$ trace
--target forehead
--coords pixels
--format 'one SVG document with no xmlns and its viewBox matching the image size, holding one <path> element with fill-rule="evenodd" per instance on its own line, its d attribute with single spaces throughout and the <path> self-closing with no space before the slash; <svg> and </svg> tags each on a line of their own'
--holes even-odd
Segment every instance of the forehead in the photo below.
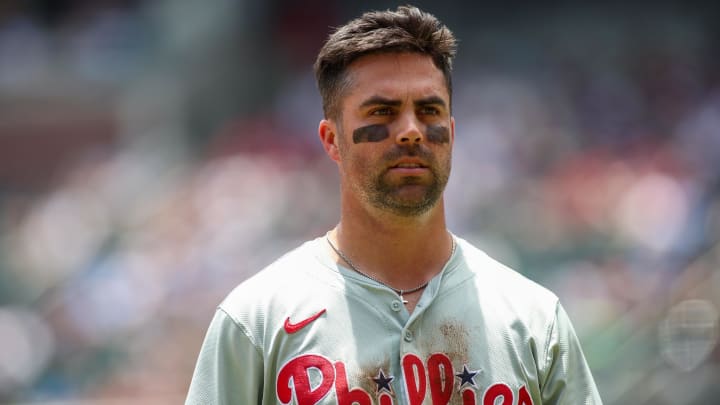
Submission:
<svg viewBox="0 0 720 405">
<path fill-rule="evenodd" d="M 347 70 L 348 85 L 345 92 L 343 103 L 343 109 L 353 107 L 369 97 L 378 96 L 405 101 L 433 96 L 438 96 L 442 98 L 449 104 L 449 94 L 442 71 L 435 66 L 430 56 L 416 53 L 383 53 L 364 56 L 352 62 Z"/>
</svg>

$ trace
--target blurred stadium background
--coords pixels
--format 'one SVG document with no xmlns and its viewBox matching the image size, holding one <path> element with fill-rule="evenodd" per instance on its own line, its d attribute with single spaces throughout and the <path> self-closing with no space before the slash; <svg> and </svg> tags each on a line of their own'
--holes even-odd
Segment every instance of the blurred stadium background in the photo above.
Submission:
<svg viewBox="0 0 720 405">
<path fill-rule="evenodd" d="M 178 404 L 183 400 L 201 341 L 216 304 L 238 283 L 288 249 L 333 227 L 338 215 L 337 176 L 315 137 L 321 110 L 310 65 L 329 29 L 370 8 L 395 8 L 395 3 L 379 2 L 222 0 L 218 1 L 2 0 L 0 4 L 0 404 Z M 720 298 L 720 26 L 716 9 L 673 2 L 592 5 L 588 2 L 423 2 L 414 2 L 439 16 L 461 39 L 456 66 L 454 108 L 458 132 L 447 205 L 451 229 L 559 294 L 573 319 L 606 404 L 709 404 L 720 399 L 720 350 L 717 345 Z"/>
</svg>

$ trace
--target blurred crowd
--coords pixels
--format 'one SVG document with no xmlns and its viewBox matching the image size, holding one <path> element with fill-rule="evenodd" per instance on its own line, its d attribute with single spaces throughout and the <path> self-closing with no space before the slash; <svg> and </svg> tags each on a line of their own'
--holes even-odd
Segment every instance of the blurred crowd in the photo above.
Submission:
<svg viewBox="0 0 720 405">
<path fill-rule="evenodd" d="M 175 404 L 183 401 L 201 341 L 216 305 L 237 284 L 301 241 L 324 234 L 337 221 L 339 204 L 336 168 L 324 155 L 315 133 L 322 112 L 310 65 L 329 29 L 370 8 L 395 8 L 395 3 L 371 2 L 226 0 L 217 2 L 159 1 L 7 1 L 0 2 L 0 404 Z M 461 40 L 455 67 L 453 107 L 457 133 L 447 204 L 450 229 L 559 295 L 574 322 L 606 404 L 707 404 L 720 396 L 720 359 L 718 315 L 720 304 L 720 31 L 714 9 L 672 3 L 596 7 L 565 2 L 508 6 L 452 0 L 442 5 L 416 1 L 449 25 Z"/>
</svg>

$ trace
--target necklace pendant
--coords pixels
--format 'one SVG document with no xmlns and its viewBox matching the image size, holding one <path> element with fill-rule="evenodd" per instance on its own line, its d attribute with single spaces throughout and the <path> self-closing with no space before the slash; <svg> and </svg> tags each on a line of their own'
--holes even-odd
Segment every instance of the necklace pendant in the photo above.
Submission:
<svg viewBox="0 0 720 405">
<path fill-rule="evenodd" d="M 395 292 L 399 297 L 402 303 L 406 305 L 410 302 L 404 298 L 403 294 L 404 292 L 413 293 L 421 290 L 428 286 L 430 280 L 417 287 L 406 290 L 398 290 L 372 276 L 365 273 L 358 269 L 348 257 L 334 245 L 330 239 L 328 231 L 325 238 L 327 242 L 334 252 L 348 264 L 352 270 L 359 274 L 384 286 Z M 447 261 L 451 260 L 454 255 L 457 246 L 454 238 L 452 238 L 452 246 L 450 256 Z"/>
</svg>

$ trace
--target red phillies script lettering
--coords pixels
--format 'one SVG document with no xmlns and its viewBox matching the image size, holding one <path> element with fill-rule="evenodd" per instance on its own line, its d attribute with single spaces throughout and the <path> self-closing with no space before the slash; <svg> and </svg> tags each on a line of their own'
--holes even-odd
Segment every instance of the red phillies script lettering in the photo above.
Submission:
<svg viewBox="0 0 720 405">
<path fill-rule="evenodd" d="M 403 357 L 402 362 L 403 374 L 406 382 L 406 386 L 409 398 L 408 397 L 410 405 L 421 405 L 425 397 L 427 381 L 425 369 L 421 359 L 417 356 L 413 354 L 408 354 Z"/>
<path fill-rule="evenodd" d="M 442 353 L 437 353 L 430 356 L 427 363 L 430 390 L 433 405 L 445 405 L 449 403 L 453 392 L 454 378 L 453 367 L 450 358 L 446 355 Z"/>
<path fill-rule="evenodd" d="M 291 381 L 294 388 L 296 398 L 298 405 L 313 405 L 317 403 L 329 392 L 333 385 L 335 377 L 335 371 L 331 362 L 322 356 L 310 354 L 297 357 L 291 360 L 282 367 L 278 375 L 276 389 L 278 398 L 281 403 L 286 404 L 292 402 L 292 394 Z M 315 369 L 319 371 L 322 377 L 319 386 L 313 390 L 311 386 L 309 372 L 310 369 Z"/>
<path fill-rule="evenodd" d="M 496 401 L 499 397 L 503 398 L 501 405 L 512 405 L 513 401 L 513 393 L 509 386 L 502 384 L 496 384 L 492 386 L 487 390 L 483 399 L 483 405 L 495 405 Z"/>
<path fill-rule="evenodd" d="M 379 397 L 379 401 L 380 405 L 393 405 L 393 401 L 391 396 L 390 395 L 386 393 L 382 393 Z"/>
<path fill-rule="evenodd" d="M 345 366 L 342 362 L 335 362 L 336 374 L 336 387 L 337 399 L 339 404 L 356 405 L 374 405 L 371 396 L 366 392 L 360 388 L 349 390 Z"/>
<path fill-rule="evenodd" d="M 524 386 L 520 388 L 519 395 L 518 405 L 533 405 L 533 403 L 529 393 L 528 394 L 527 388 Z"/>
<path fill-rule="evenodd" d="M 337 405 L 393 405 L 396 400 L 391 384 L 400 383 L 399 379 L 395 380 L 389 375 L 385 376 L 381 370 L 377 381 L 378 389 L 375 393 L 375 398 L 365 390 L 359 387 L 351 388 L 348 380 L 346 366 L 343 362 L 333 362 L 320 355 L 306 353 L 287 362 L 280 370 L 277 376 L 276 392 L 279 402 L 283 404 L 293 403 L 293 398 L 298 405 L 316 405 L 334 389 Z M 426 363 L 417 355 L 409 354 L 403 356 L 401 363 L 405 387 L 410 405 L 421 405 L 429 393 L 433 405 L 448 405 L 456 394 L 460 397 L 463 405 L 513 405 L 517 397 L 517 405 L 535 405 L 526 386 L 522 386 L 516 392 L 506 383 L 496 383 L 489 386 L 482 396 L 481 402 L 477 402 L 481 398 L 474 384 L 461 387 L 460 391 L 454 390 L 457 373 L 449 357 L 443 353 L 436 353 L 429 356 Z"/>
<path fill-rule="evenodd" d="M 476 405 L 476 392 L 471 389 L 466 389 L 462 391 L 462 393 L 463 405 Z"/>
</svg>

